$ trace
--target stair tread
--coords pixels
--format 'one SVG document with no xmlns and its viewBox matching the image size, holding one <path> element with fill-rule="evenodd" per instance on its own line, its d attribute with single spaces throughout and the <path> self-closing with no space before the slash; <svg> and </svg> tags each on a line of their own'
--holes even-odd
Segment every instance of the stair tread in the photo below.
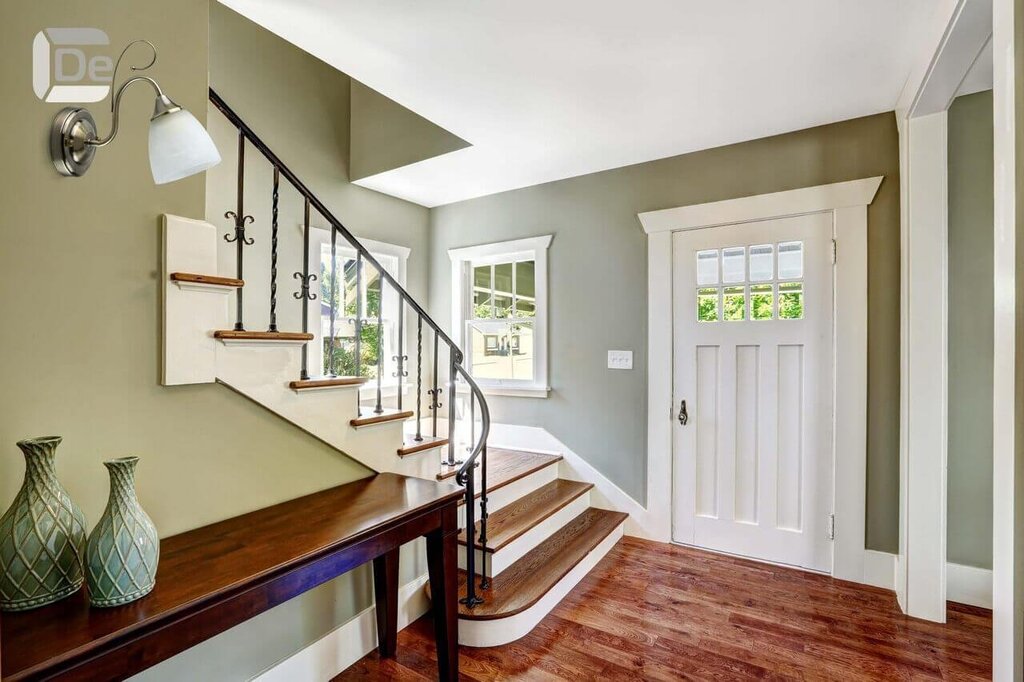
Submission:
<svg viewBox="0 0 1024 682">
<path fill-rule="evenodd" d="M 397 452 L 400 457 L 408 456 L 432 449 L 440 447 L 448 444 L 448 439 L 443 437 L 423 436 L 421 441 L 416 441 L 413 435 L 409 435 L 405 439 L 402 447 L 398 448 Z"/>
<path fill-rule="evenodd" d="M 488 491 L 492 491 L 522 478 L 555 463 L 563 459 L 561 455 L 554 455 L 525 451 L 494 448 L 488 448 L 487 452 L 488 464 Z M 441 473 L 436 476 L 439 481 L 455 475 L 459 467 L 443 467 Z M 476 487 L 476 497 L 480 496 L 480 480 L 481 474 L 478 466 L 475 477 Z"/>
<path fill-rule="evenodd" d="M 479 591 L 485 602 L 471 609 L 460 603 L 459 617 L 471 620 L 486 620 L 509 617 L 518 614 L 534 605 L 624 521 L 628 518 L 628 514 L 591 507 L 577 517 L 491 580 L 490 589 Z M 459 594 L 461 599 L 466 593 L 467 573 L 459 570 Z"/>
<path fill-rule="evenodd" d="M 590 490 L 594 484 L 562 479 L 557 479 L 491 514 L 488 519 L 488 542 L 487 551 L 491 553 L 498 551 L 505 546 L 565 507 Z M 467 545 L 466 530 L 459 535 L 459 544 Z M 480 522 L 476 523 L 478 531 Z"/>
<path fill-rule="evenodd" d="M 275 340 L 298 341 L 306 341 L 314 339 L 313 333 L 293 332 L 248 331 L 226 330 L 218 330 L 214 332 L 214 337 L 218 339 L 251 340 Z"/>
<path fill-rule="evenodd" d="M 193 273 L 175 272 L 170 274 L 171 281 L 180 282 L 237 288 L 244 286 L 244 280 L 236 278 L 224 277 L 212 275 L 208 275 Z"/>
<path fill-rule="evenodd" d="M 297 390 L 334 387 L 351 386 L 358 386 L 366 383 L 367 379 L 365 377 L 345 376 L 338 376 L 334 377 L 315 377 L 308 379 L 291 381 L 288 386 L 292 389 Z"/>
<path fill-rule="evenodd" d="M 410 418 L 415 414 L 411 411 L 400 411 L 385 409 L 382 413 L 377 414 L 370 410 L 366 414 L 350 420 L 350 425 L 357 427 L 403 420 Z"/>
</svg>

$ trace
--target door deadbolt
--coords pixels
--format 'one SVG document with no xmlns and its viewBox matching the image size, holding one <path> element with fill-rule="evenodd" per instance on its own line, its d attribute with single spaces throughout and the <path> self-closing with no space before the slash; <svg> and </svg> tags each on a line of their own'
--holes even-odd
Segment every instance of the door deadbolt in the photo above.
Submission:
<svg viewBox="0 0 1024 682">
<path fill-rule="evenodd" d="M 680 408 L 678 415 L 678 420 L 681 425 L 686 426 L 688 422 L 688 416 L 686 404 L 686 400 L 685 399 L 681 401 Z"/>
</svg>

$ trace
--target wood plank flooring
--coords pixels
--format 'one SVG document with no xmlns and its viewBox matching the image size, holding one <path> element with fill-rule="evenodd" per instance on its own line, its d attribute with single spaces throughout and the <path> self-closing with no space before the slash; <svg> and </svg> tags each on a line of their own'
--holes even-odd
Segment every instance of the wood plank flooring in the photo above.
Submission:
<svg viewBox="0 0 1024 682">
<path fill-rule="evenodd" d="M 988 680 L 991 676 L 991 612 L 951 603 L 945 626 L 902 616 L 891 592 L 807 573 L 675 546 L 625 537 L 598 565 L 528 636 L 506 646 L 478 649 L 463 647 L 459 650 L 462 680 L 852 680 Z M 437 675 L 430 618 L 422 618 L 399 634 L 397 659 L 381 661 L 375 651 L 334 679 L 429 680 Z"/>
</svg>

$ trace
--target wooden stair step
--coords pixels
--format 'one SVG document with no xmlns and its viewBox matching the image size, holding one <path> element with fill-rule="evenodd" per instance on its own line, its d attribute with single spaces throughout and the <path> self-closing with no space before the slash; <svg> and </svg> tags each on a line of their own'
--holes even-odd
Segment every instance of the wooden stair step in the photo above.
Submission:
<svg viewBox="0 0 1024 682">
<path fill-rule="evenodd" d="M 244 280 L 235 278 L 189 273 L 175 272 L 170 274 L 171 281 L 190 284 L 203 284 L 213 286 L 220 286 L 230 288 L 239 288 L 244 286 Z"/>
<path fill-rule="evenodd" d="M 448 445 L 449 441 L 448 438 L 428 436 L 423 436 L 421 441 L 416 441 L 414 436 L 406 436 L 402 447 L 398 448 L 397 453 L 400 457 L 408 456 L 436 448 Z"/>
<path fill-rule="evenodd" d="M 488 620 L 512 616 L 522 612 L 535 604 L 623 522 L 629 517 L 625 513 L 589 508 L 539 545 L 530 551 L 492 580 L 488 590 L 477 590 L 485 602 L 471 609 L 460 603 L 459 617 L 470 620 Z M 466 595 L 466 572 L 459 570 L 459 591 L 460 599 Z"/>
<path fill-rule="evenodd" d="M 360 416 L 350 420 L 350 425 L 357 428 L 398 421 L 403 421 L 413 416 L 414 412 L 408 411 L 384 410 L 381 414 L 377 414 L 371 411 L 365 416 Z"/>
<path fill-rule="evenodd" d="M 491 514 L 488 520 L 488 541 L 487 552 L 492 553 L 498 551 L 556 513 L 593 488 L 593 484 L 562 479 L 557 479 Z M 459 544 L 467 545 L 465 528 L 459 536 Z M 476 522 L 478 532 L 481 522 Z"/>
<path fill-rule="evenodd" d="M 288 386 L 295 391 L 322 389 L 340 387 L 357 387 L 365 384 L 367 380 L 365 377 L 345 376 L 338 376 L 334 377 L 321 377 L 291 381 Z"/>
<path fill-rule="evenodd" d="M 246 331 L 226 330 L 218 330 L 214 332 L 214 338 L 224 341 L 255 341 L 278 342 L 304 342 L 312 340 L 315 336 L 311 333 L 295 332 Z"/>
<path fill-rule="evenodd" d="M 487 454 L 488 478 L 488 490 L 492 491 L 511 483 L 562 460 L 562 456 L 516 450 L 493 448 L 488 448 Z M 443 480 L 455 475 L 459 467 L 442 467 L 442 471 L 437 476 L 437 480 Z M 480 471 L 478 466 L 476 476 L 476 497 L 480 497 Z M 482 456 L 477 461 L 482 461 Z"/>
</svg>

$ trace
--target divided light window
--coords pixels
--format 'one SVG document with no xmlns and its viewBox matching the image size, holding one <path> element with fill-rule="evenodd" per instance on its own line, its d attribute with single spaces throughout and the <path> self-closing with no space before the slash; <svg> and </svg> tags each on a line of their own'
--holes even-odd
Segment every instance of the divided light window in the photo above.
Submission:
<svg viewBox="0 0 1024 682">
<path fill-rule="evenodd" d="M 453 329 L 457 342 L 464 352 L 467 370 L 486 393 L 523 397 L 546 397 L 548 392 L 547 329 L 547 252 L 552 236 L 542 236 L 448 250 L 452 264 Z"/>
</svg>

